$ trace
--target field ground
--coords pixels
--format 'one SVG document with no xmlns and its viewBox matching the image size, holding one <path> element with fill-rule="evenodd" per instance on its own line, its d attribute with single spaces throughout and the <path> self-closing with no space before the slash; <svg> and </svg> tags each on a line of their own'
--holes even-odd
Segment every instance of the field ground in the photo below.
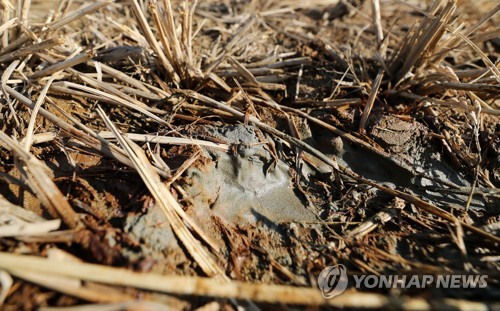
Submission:
<svg viewBox="0 0 500 311">
<path fill-rule="evenodd" d="M 462 310 L 500 308 L 500 203 L 500 123 L 500 5 L 494 0 L 399 1 L 395 0 L 287 1 L 262 0 L 242 1 L 66 1 L 55 2 L 2 0 L 0 28 L 0 279 L 0 305 L 3 310 L 190 310 L 374 308 Z M 375 288 L 354 288 L 352 277 L 364 275 L 488 275 L 486 288 Z M 318 276 L 325 267 L 343 263 L 351 280 L 346 293 L 325 300 L 318 289 Z"/>
</svg>

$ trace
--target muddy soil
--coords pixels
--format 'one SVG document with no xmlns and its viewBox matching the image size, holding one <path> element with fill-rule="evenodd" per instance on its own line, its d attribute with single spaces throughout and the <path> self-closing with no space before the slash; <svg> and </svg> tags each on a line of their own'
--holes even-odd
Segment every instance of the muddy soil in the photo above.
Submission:
<svg viewBox="0 0 500 311">
<path fill-rule="evenodd" d="M 0 237 L 0 251 L 48 258 L 55 252 L 68 260 L 124 268 L 138 272 L 190 276 L 207 276 L 154 199 L 150 189 L 126 153 L 97 111 L 100 107 L 122 133 L 148 136 L 147 140 L 135 140 L 166 188 L 186 214 L 221 251 L 208 253 L 227 280 L 318 289 L 318 274 L 327 266 L 345 264 L 350 276 L 364 274 L 488 274 L 488 287 L 475 289 L 349 288 L 345 295 L 366 293 L 388 302 L 381 307 L 401 308 L 404 301 L 427 302 L 432 306 L 472 302 L 467 306 L 496 307 L 500 293 L 500 263 L 498 256 L 500 229 L 500 142 L 498 74 L 488 62 L 498 63 L 498 16 L 487 14 L 499 9 L 493 1 L 441 1 L 436 11 L 429 3 L 382 1 L 383 44 L 378 40 L 371 16 L 371 1 L 332 1 L 309 4 L 299 1 L 206 1 L 189 10 L 179 1 L 172 2 L 183 59 L 169 68 L 158 52 L 169 50 L 155 23 L 152 1 L 138 1 L 138 9 L 153 30 L 145 32 L 132 1 L 111 3 L 57 30 L 42 27 L 47 18 L 48 4 L 34 0 L 29 21 L 8 28 L 8 35 L 2 35 L 0 53 L 2 74 L 15 67 L 0 91 L 0 132 L 23 144 L 33 110 L 25 102 L 39 100 L 50 76 L 32 80 L 30 76 L 66 59 L 80 46 L 89 58 L 56 74 L 35 123 L 35 140 L 29 149 L 77 216 L 77 229 L 63 222 L 58 229 L 41 234 Z M 11 205 L 45 219 L 54 219 L 39 193 L 29 172 L 29 165 L 2 140 L 0 144 L 0 217 L 0 228 L 12 224 Z M 111 299 L 74 293 L 16 276 L 4 304 L 5 310 L 34 309 L 117 302 Z M 164 294 L 133 287 L 123 288 L 81 281 L 93 294 L 106 291 L 149 303 L 147 310 L 237 309 L 248 302 L 214 297 Z M 403 49 L 410 40 L 424 40 L 413 30 L 430 16 L 438 16 L 431 22 L 446 21 L 426 50 L 417 55 Z M 63 43 L 30 53 L 9 54 L 7 43 L 33 48 L 47 33 L 63 39 Z M 156 144 L 150 137 L 195 139 L 229 147 L 226 151 L 189 142 Z M 317 310 L 317 306 L 287 306 L 287 300 L 275 304 L 255 303 L 261 309 Z M 88 4 L 77 1 L 57 12 L 55 19 Z M 465 32 L 473 46 L 457 40 L 449 29 Z M 182 221 L 201 248 L 210 249 L 188 224 Z M 352 235 L 371 219 L 375 222 L 374 230 Z M 369 300 L 350 302 L 353 309 L 370 307 Z M 2 18 L 23 17 L 13 6 Z M 406 72 L 400 73 L 406 60 L 415 61 Z M 381 71 L 384 75 L 378 90 L 374 82 Z M 379 213 L 390 212 L 390 220 L 382 221 Z M 448 17 L 439 15 L 449 7 L 454 8 Z M 368 114 L 366 108 L 371 98 L 374 104 Z M 192 34 L 194 44 L 186 43 Z"/>
</svg>

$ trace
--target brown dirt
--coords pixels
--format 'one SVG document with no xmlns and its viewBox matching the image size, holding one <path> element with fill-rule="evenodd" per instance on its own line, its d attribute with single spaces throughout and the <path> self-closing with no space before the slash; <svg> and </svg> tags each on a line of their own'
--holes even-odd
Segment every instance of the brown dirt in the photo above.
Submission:
<svg viewBox="0 0 500 311">
<path fill-rule="evenodd" d="M 498 307 L 500 266 L 498 259 L 500 208 L 500 151 L 498 49 L 499 13 L 471 33 L 466 32 L 498 5 L 495 1 L 459 1 L 442 31 L 420 54 L 412 55 L 416 63 L 399 77 L 402 64 L 413 52 L 404 50 L 406 40 L 425 37 L 414 31 L 430 11 L 431 3 L 383 1 L 381 11 L 386 51 L 379 46 L 371 17 L 371 1 L 348 1 L 310 5 L 299 1 L 211 1 L 199 3 L 193 13 L 192 46 L 182 46 L 182 55 L 191 55 L 179 61 L 168 59 L 177 81 L 147 39 L 130 2 L 122 1 L 110 4 L 44 35 L 43 25 L 52 5 L 34 0 L 25 26 L 15 24 L 1 42 L 0 57 L 7 55 L 16 38 L 31 34 L 20 47 L 33 47 L 37 39 L 64 38 L 64 44 L 0 62 L 4 73 L 14 60 L 21 60 L 6 84 L 35 103 L 48 79 L 29 79 L 30 75 L 66 59 L 78 47 L 94 53 L 93 58 L 71 67 L 56 76 L 42 107 L 59 119 L 57 123 L 39 112 L 33 134 L 52 134 L 48 140 L 33 143 L 29 151 L 45 166 L 44 170 L 78 217 L 76 229 L 63 223 L 54 233 L 0 237 L 0 252 L 48 257 L 55 250 L 80 261 L 168 275 L 206 276 L 151 195 L 135 167 L 125 163 L 87 134 L 109 131 L 96 109 L 99 105 L 121 132 L 197 139 L 230 146 L 228 152 L 189 144 L 184 146 L 138 142 L 183 210 L 222 251 L 210 255 L 229 280 L 317 288 L 317 277 L 323 268 L 340 263 L 347 267 L 349 276 L 363 274 L 488 274 L 488 287 L 480 289 L 385 289 L 351 288 L 344 295 L 360 292 L 401 301 L 424 300 L 429 306 L 461 300 Z M 0 139 L 0 208 L 8 202 L 48 219 L 55 218 L 30 178 L 29 163 Z M 8 310 L 72 306 L 117 301 L 90 299 L 15 277 L 2 308 Z M 212 297 L 173 295 L 129 287 L 106 287 L 101 289 L 152 305 L 140 305 L 147 310 L 209 308 L 234 310 L 248 302 Z M 32 110 L 4 89 L 0 104 L 0 131 L 19 142 L 26 136 Z M 349 238 L 349 233 L 382 210 L 396 215 L 368 233 Z M 365 129 L 359 129 L 377 72 L 385 72 Z M 421 207 L 426 204 L 406 199 L 403 209 L 395 209 L 392 188 L 429 203 L 432 210 Z M 163 51 L 165 51 L 148 2 L 138 1 Z M 314 309 L 308 306 L 289 306 L 285 299 L 278 304 L 255 303 L 262 309 Z M 182 1 L 172 1 L 177 31 L 181 37 Z M 450 33 L 464 23 L 460 30 L 481 52 Z M 65 82 L 77 83 L 105 94 L 78 90 Z M 162 123 L 138 111 L 139 106 L 156 114 Z M 16 14 L 17 5 L 2 17 L 2 25 Z M 355 301 L 350 308 L 369 308 L 368 301 Z M 136 81 L 126 80 L 95 62 L 105 65 Z M 103 284 L 84 282 L 95 294 Z M 191 89 L 223 106 L 185 92 Z M 443 5 L 434 14 L 442 18 L 447 1 L 437 1 Z M 74 1 L 68 12 L 89 4 Z M 225 106 L 245 114 L 241 119 Z M 130 109 L 119 104 L 124 100 L 136 108 Z M 290 136 L 266 130 L 266 125 Z M 323 158 L 339 163 L 339 170 Z M 439 217 L 440 211 L 457 221 Z M 122 148 L 113 137 L 106 140 Z M 62 122 L 70 124 L 71 130 L 63 129 Z M 1 208 L 0 215 L 14 217 Z M 310 116 L 308 120 L 290 107 Z M 380 307 L 399 307 L 390 303 Z M 495 63 L 496 72 L 487 62 Z M 0 221 L 0 228 L 10 223 Z"/>
</svg>

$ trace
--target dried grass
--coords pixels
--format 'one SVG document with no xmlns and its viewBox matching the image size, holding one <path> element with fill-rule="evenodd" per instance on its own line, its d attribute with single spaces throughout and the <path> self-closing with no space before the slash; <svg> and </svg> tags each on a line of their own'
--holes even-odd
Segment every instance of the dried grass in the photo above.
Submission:
<svg viewBox="0 0 500 311">
<path fill-rule="evenodd" d="M 135 300 L 147 290 L 171 294 L 227 298 L 236 309 L 239 301 L 359 308 L 429 309 L 433 307 L 481 308 L 489 306 L 479 302 L 449 299 L 428 301 L 423 299 L 350 291 L 327 302 L 315 288 L 314 269 L 338 262 L 348 262 L 362 272 L 380 274 L 411 266 L 413 272 L 443 273 L 439 259 L 426 263 L 376 247 L 386 231 L 393 239 L 412 239 L 409 233 L 444 242 L 449 249 L 457 247 L 462 257 L 445 271 L 498 269 L 497 259 L 474 254 L 477 240 L 488 254 L 496 251 L 498 244 L 498 209 L 490 211 L 486 221 L 470 208 L 473 199 L 498 200 L 490 154 L 498 151 L 498 129 L 500 82 L 500 67 L 498 51 L 498 4 L 486 12 L 477 12 L 452 0 L 436 0 L 427 10 L 409 3 L 369 1 L 341 1 L 334 5 L 327 1 L 299 2 L 256 1 L 231 7 L 211 1 L 100 1 L 77 8 L 71 1 L 59 1 L 54 11 L 42 23 L 30 20 L 36 2 L 1 0 L 0 5 L 0 57 L 2 98 L 0 102 L 0 215 L 9 221 L 0 223 L 1 251 L 0 256 L 0 305 L 13 294 L 11 276 L 92 303 L 110 303 L 111 308 L 157 307 L 155 297 L 149 306 Z M 301 171 L 305 164 L 320 172 L 321 161 L 333 177 L 330 185 L 319 179 L 314 181 L 329 190 L 328 201 L 335 201 L 334 192 L 345 198 L 356 186 L 373 187 L 394 199 L 390 204 L 364 218 L 356 228 L 323 224 L 330 240 L 302 275 L 253 245 L 289 283 L 306 287 L 231 281 L 233 254 L 228 254 L 185 212 L 190 200 L 178 182 L 187 170 L 205 160 L 203 148 L 232 153 L 233 145 L 187 135 L 198 124 L 218 125 L 239 123 L 254 126 L 266 134 L 266 145 L 277 160 L 288 162 L 296 176 L 295 186 L 312 205 L 304 182 L 311 179 Z M 82 258 L 103 264 L 118 263 L 125 259 L 112 253 L 121 246 L 111 246 L 103 237 L 112 232 L 126 243 L 128 235 L 98 212 L 91 217 L 81 211 L 92 211 L 91 203 L 70 199 L 69 190 L 63 190 L 50 154 L 54 148 L 75 168 L 70 179 L 73 183 L 80 173 L 72 157 L 75 152 L 113 161 L 112 175 L 130 169 L 146 187 L 155 207 L 161 209 L 180 244 L 194 271 L 213 278 L 163 275 L 68 261 L 59 262 L 41 257 L 60 243 L 75 246 L 86 254 Z M 321 129 L 411 175 L 413 184 L 418 177 L 439 185 L 425 190 L 467 195 L 461 210 L 430 202 L 401 185 L 394 189 L 356 173 L 302 137 L 298 120 Z M 384 115 L 423 124 L 448 161 L 470 181 L 470 187 L 463 187 L 414 164 L 411 159 L 378 144 L 370 136 L 371 125 Z M 173 145 L 193 151 L 175 171 L 171 171 L 160 149 Z M 6 198 L 14 186 L 30 194 L 44 207 L 40 210 L 20 199 L 15 205 Z M 398 227 L 404 221 L 408 228 L 388 229 L 387 221 Z M 138 292 L 126 292 L 121 286 L 134 287 Z M 236 230 L 225 224 L 228 235 Z M 458 16 L 465 11 L 470 21 Z M 29 249 L 33 256 L 19 255 Z M 342 120 L 353 115 L 351 124 Z M 128 262 L 129 268 L 140 263 Z"/>
</svg>

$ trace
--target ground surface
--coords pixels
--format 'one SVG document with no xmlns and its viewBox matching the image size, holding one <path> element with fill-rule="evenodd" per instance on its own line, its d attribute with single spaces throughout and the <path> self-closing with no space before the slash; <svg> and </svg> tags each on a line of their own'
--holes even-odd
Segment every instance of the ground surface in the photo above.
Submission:
<svg viewBox="0 0 500 311">
<path fill-rule="evenodd" d="M 0 108 L 0 253 L 48 258 L 39 267 L 54 265 L 56 270 L 11 264 L 0 256 L 0 281 L 6 310 L 108 304 L 109 309 L 173 309 L 232 310 L 238 308 L 315 309 L 320 304 L 352 308 L 458 308 L 499 307 L 500 132 L 499 9 L 496 1 L 380 1 L 380 19 L 371 6 L 379 1 L 278 1 L 135 2 L 131 1 L 84 3 L 2 2 L 0 65 L 2 77 Z M 463 274 L 488 275 L 488 287 L 473 289 L 372 289 L 351 287 L 336 300 L 323 300 L 317 289 L 317 276 L 325 267 L 337 264 L 346 265 L 349 276 L 364 274 L 388 275 L 395 274 Z M 174 275 L 210 277 L 233 286 L 235 281 L 260 284 L 252 297 L 238 291 L 222 295 L 179 284 L 173 292 L 128 282 L 119 286 L 102 274 L 102 279 L 57 272 L 57 262 L 100 264 L 148 274 Z M 265 284 L 292 286 L 291 295 L 275 295 Z"/>
</svg>

